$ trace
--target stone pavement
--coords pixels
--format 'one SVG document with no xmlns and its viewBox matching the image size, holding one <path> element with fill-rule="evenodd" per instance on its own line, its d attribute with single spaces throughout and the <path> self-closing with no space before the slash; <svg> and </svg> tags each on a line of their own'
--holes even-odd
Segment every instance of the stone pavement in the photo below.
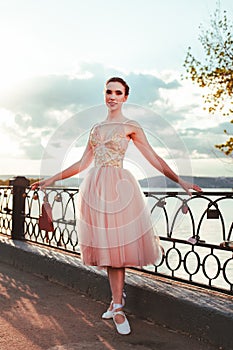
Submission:
<svg viewBox="0 0 233 350">
<path fill-rule="evenodd" d="M 212 350 L 217 348 L 206 343 L 201 342 L 186 334 L 179 333 L 152 322 L 137 318 L 132 314 L 128 314 L 132 330 L 132 334 L 125 336 L 118 335 L 111 320 L 106 321 L 101 319 L 100 315 L 105 311 L 107 304 L 92 299 L 81 293 L 47 280 L 32 273 L 24 272 L 6 264 L 0 262 L 0 350 L 80 350 L 84 349 L 105 350 L 125 350 L 129 349 L 142 350 Z"/>
</svg>

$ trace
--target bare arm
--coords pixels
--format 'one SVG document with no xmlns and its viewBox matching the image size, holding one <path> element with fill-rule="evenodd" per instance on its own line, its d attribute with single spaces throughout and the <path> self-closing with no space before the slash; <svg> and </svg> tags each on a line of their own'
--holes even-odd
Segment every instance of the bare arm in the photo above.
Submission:
<svg viewBox="0 0 233 350">
<path fill-rule="evenodd" d="M 144 156 L 150 163 L 150 164 L 166 176 L 175 182 L 180 184 L 189 195 L 192 193 L 188 190 L 191 189 L 198 191 L 201 191 L 201 188 L 197 185 L 186 182 L 179 177 L 169 166 L 153 149 L 149 143 L 143 130 L 139 124 L 135 122 L 131 123 L 131 128 L 132 132 L 130 136 L 136 146 Z"/>
<path fill-rule="evenodd" d="M 66 169 L 49 178 L 48 179 L 36 182 L 31 185 L 31 189 L 34 190 L 38 187 L 42 187 L 43 188 L 51 185 L 55 182 L 61 180 L 71 177 L 79 173 L 88 167 L 91 163 L 93 159 L 93 151 L 89 141 L 89 139 L 85 150 L 80 160 L 72 165 Z"/>
</svg>

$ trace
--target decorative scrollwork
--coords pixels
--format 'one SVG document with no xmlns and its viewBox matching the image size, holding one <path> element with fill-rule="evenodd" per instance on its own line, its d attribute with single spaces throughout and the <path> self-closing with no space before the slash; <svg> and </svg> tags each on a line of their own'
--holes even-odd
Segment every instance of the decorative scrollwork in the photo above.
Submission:
<svg viewBox="0 0 233 350">
<path fill-rule="evenodd" d="M 233 223 L 231 210 L 233 197 L 233 192 L 210 192 L 194 193 L 192 197 L 187 198 L 187 194 L 180 192 L 145 192 L 145 196 L 149 199 L 151 208 L 151 215 L 156 231 L 160 237 L 165 253 L 155 265 L 142 268 L 146 272 L 208 288 L 219 290 L 223 292 L 233 294 Z M 46 196 L 52 207 L 55 232 L 46 232 L 40 229 L 38 223 L 44 193 L 40 191 L 32 191 L 28 187 L 24 193 L 25 209 L 22 214 L 24 218 L 24 239 L 37 243 L 80 254 L 76 221 L 76 205 L 79 189 L 53 188 L 46 189 Z M 4 187 L 0 188 L 0 233 L 11 236 L 12 228 L 12 187 Z"/>
</svg>

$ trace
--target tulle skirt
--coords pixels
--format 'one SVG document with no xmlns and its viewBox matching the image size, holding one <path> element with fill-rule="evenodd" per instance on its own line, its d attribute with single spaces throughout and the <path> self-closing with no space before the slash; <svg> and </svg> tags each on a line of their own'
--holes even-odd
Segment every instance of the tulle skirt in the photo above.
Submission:
<svg viewBox="0 0 233 350">
<path fill-rule="evenodd" d="M 127 169 L 107 166 L 105 167 L 95 167 L 91 169 L 86 177 L 81 184 L 78 199 L 78 232 L 79 242 L 83 263 L 87 265 L 106 267 L 106 266 L 117 267 L 143 266 L 155 263 L 161 253 L 159 238 L 155 235 L 150 217 L 150 213 L 146 205 L 145 198 L 135 178 Z"/>
</svg>

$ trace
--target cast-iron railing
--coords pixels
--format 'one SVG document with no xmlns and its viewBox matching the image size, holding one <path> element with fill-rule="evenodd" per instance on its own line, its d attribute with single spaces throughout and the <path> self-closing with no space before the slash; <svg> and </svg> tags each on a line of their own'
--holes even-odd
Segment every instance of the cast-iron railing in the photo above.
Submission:
<svg viewBox="0 0 233 350">
<path fill-rule="evenodd" d="M 211 192 L 193 193 L 193 197 L 188 197 L 184 192 L 165 192 L 152 191 L 144 193 L 147 204 L 151 209 L 152 222 L 157 233 L 160 237 L 165 254 L 161 255 L 157 263 L 143 268 L 146 272 L 196 285 L 221 291 L 225 293 L 233 294 L 233 249 L 232 245 L 233 237 L 233 213 L 232 209 L 233 199 L 233 192 Z M 55 232 L 47 232 L 39 229 L 38 220 L 44 195 L 42 191 L 31 191 L 28 180 L 22 177 L 16 177 L 9 187 L 0 187 L 0 232 L 5 235 L 12 236 L 13 239 L 22 239 L 79 254 L 78 234 L 76 223 L 76 205 L 79 189 L 53 187 L 47 188 L 46 194 L 52 207 Z"/>
</svg>

